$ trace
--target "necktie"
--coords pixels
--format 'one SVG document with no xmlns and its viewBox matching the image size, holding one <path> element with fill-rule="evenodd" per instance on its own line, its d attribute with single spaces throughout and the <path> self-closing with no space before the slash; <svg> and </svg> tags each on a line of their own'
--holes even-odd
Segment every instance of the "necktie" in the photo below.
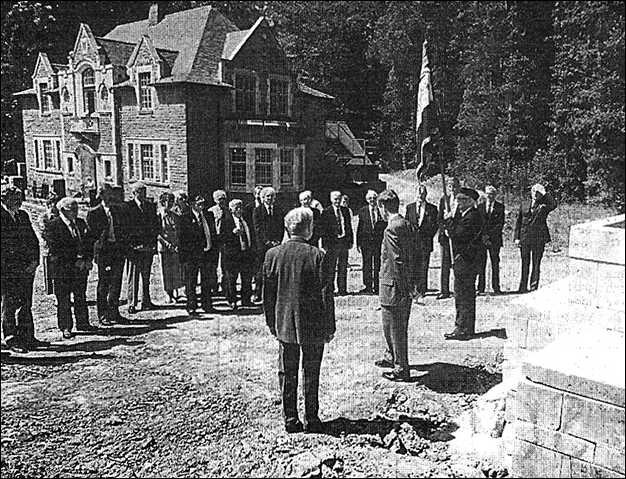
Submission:
<svg viewBox="0 0 626 479">
<path fill-rule="evenodd" d="M 376 219 L 376 212 L 375 208 L 370 208 L 371 218 L 372 225 L 372 229 L 375 229 Z"/>
<path fill-rule="evenodd" d="M 70 230 L 73 237 L 77 239 L 80 239 L 80 236 L 78 230 L 74 221 L 71 221 L 70 224 Z"/>
<path fill-rule="evenodd" d="M 208 224 L 202 212 L 200 214 L 200 220 L 202 224 L 205 235 L 206 241 L 206 247 L 203 249 L 206 251 L 210 250 L 212 246 L 211 237 L 211 236 Z"/>
<path fill-rule="evenodd" d="M 113 218 L 110 209 L 105 209 L 106 215 L 107 213 L 108 223 L 108 241 L 111 242 L 116 242 L 115 232 L 114 227 Z"/>
<path fill-rule="evenodd" d="M 249 246 L 249 234 L 247 226 L 244 220 L 240 218 L 236 219 L 239 223 L 239 229 L 241 230 L 240 237 L 240 243 L 242 251 L 247 249 Z"/>
<path fill-rule="evenodd" d="M 341 212 L 338 208 L 335 210 L 336 220 L 337 235 L 339 239 L 343 236 L 343 232 L 341 216 Z"/>
</svg>

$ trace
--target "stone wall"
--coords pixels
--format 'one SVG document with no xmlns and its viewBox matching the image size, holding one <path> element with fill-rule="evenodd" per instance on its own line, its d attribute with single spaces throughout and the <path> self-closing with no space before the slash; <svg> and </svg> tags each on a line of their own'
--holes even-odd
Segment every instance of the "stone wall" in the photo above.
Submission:
<svg viewBox="0 0 626 479">
<path fill-rule="evenodd" d="M 624 221 L 624 216 L 573 226 L 570 236 L 570 276 L 562 282 L 541 289 L 514 305 L 507 328 L 510 340 L 505 350 L 508 366 L 504 371 L 505 379 L 518 378 L 517 386 L 509 392 L 506 404 L 506 418 L 512 435 L 509 451 L 512 456 L 511 473 L 512 477 L 624 477 L 625 379 L 625 359 L 624 355 L 625 229 L 610 226 Z"/>
</svg>

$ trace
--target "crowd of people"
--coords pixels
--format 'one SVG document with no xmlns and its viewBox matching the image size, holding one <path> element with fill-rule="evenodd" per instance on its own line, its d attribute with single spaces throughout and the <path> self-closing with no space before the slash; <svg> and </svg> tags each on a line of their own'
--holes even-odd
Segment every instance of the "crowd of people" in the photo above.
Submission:
<svg viewBox="0 0 626 479">
<path fill-rule="evenodd" d="M 5 342 L 13 352 L 24 353 L 50 344 L 35 337 L 32 313 L 33 282 L 38 265 L 43 262 L 44 290 L 56 297 L 58 326 L 64 339 L 71 339 L 75 331 L 92 331 L 100 327 L 131 322 L 119 311 L 124 271 L 127 278 L 127 315 L 156 308 L 151 298 L 151 276 L 154 257 L 159 255 L 163 288 L 169 303 L 184 301 L 189 316 L 215 312 L 212 298 L 221 293 L 233 312 L 242 307 L 262 307 L 269 330 L 279 340 L 279 380 L 286 431 L 320 430 L 317 393 L 324 346 L 335 334 L 335 297 L 348 294 L 348 253 L 355 243 L 362 260 L 362 293 L 379 295 L 385 351 L 375 365 L 389 370 L 382 375 L 392 381 L 409 381 L 407 326 L 413 302 L 424 305 L 434 238 L 437 234 L 442 256 L 438 300 L 451 297 L 450 270 L 454 270 L 455 329 L 444 335 L 447 340 L 469 340 L 475 334 L 476 295 L 486 292 L 485 264 L 490 260 L 493 294 L 501 294 L 499 265 L 506 211 L 493 186 L 487 186 L 482 197 L 477 190 L 461 186 L 457 178 L 450 178 L 438 208 L 427 201 L 428 192 L 424 184 L 418 185 L 415 200 L 407 205 L 404 217 L 399 213 L 400 199 L 393 190 L 366 192 L 366 204 L 353 217 L 347 196 L 336 190 L 329 194 L 330 205 L 324 208 L 307 189 L 299 194 L 299 206 L 285 213 L 276 203 L 276 191 L 270 187 L 255 187 L 253 199 L 245 205 L 239 198 L 229 201 L 224 189 L 213 192 L 214 205 L 208 208 L 203 195 L 166 192 L 159 197 L 158 206 L 146 198 L 146 185 L 138 181 L 131 186 L 132 197 L 125 202 L 122 188 L 105 183 L 99 188 L 97 205 L 90 208 L 84 220 L 80 218 L 77 199 L 49 197 L 46 212 L 41 219 L 41 245 L 27 212 L 22 209 L 23 193 L 13 185 L 2 186 L 2 326 Z M 518 293 L 538 289 L 542 254 L 550 237 L 546 220 L 556 203 L 541 184 L 533 185 L 529 199 L 520 205 L 514 228 L 514 242 L 521 252 L 521 280 Z M 97 326 L 90 323 L 86 296 L 87 280 L 95 262 L 97 266 Z M 305 399 L 305 423 L 301 423 L 296 412 L 299 365 L 302 356 Z"/>
</svg>

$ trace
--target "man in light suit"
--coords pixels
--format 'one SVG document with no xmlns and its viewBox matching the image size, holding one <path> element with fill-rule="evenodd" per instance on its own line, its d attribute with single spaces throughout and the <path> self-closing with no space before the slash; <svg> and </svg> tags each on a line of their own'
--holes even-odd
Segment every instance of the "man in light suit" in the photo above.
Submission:
<svg viewBox="0 0 626 479">
<path fill-rule="evenodd" d="M 439 230 L 438 237 L 441 253 L 441 273 L 440 290 L 436 299 L 447 299 L 451 297 L 450 288 L 450 273 L 452 269 L 452 262 L 450 240 L 446 233 L 444 215 L 451 210 L 452 202 L 459 190 L 460 186 L 460 181 L 456 178 L 448 178 L 446 182 L 447 189 L 445 194 L 440 199 L 437 218 Z"/>
<path fill-rule="evenodd" d="M 224 277 L 224 250 L 223 245 L 221 242 L 221 235 L 222 223 L 231 215 L 229 209 L 227 199 L 227 195 L 225 191 L 220 189 L 213 192 L 213 200 L 215 204 L 208 209 L 213 214 L 216 230 L 218 237 L 218 244 L 219 256 L 218 263 L 214 272 L 211 272 L 213 293 L 217 294 L 220 290 L 225 293 L 225 286 L 226 280 Z M 222 274 L 221 281 L 218 281 L 218 272 L 217 274 L 218 264 Z"/>
<path fill-rule="evenodd" d="M 364 288 L 361 292 L 367 294 L 369 293 L 378 294 L 380 262 L 380 254 L 383 234 L 387 224 L 380 213 L 377 203 L 378 194 L 373 190 L 369 190 L 366 195 L 366 200 L 368 204 L 359 209 L 358 213 L 358 221 L 356 237 L 357 248 L 361 252 L 362 258 L 362 271 Z"/>
<path fill-rule="evenodd" d="M 501 294 L 499 265 L 500 263 L 500 250 L 503 244 L 503 238 L 502 233 L 505 220 L 505 209 L 504 204 L 496 200 L 497 190 L 494 186 L 489 185 L 485 187 L 486 201 L 479 204 L 478 209 L 479 213 L 483 219 L 483 226 L 482 239 L 484 247 L 479 259 L 478 270 L 478 293 L 484 293 L 486 281 L 485 273 L 488 255 L 491 262 L 492 276 L 492 286 L 494 295 Z"/>
<path fill-rule="evenodd" d="M 51 222 L 46 229 L 46 235 L 45 239 L 48 245 L 54 285 L 54 290 L 57 300 L 57 313 L 58 325 L 64 339 L 70 339 L 73 335 L 72 302 L 70 298 L 73 298 L 73 306 L 77 331 L 90 331 L 97 329 L 90 324 L 86 296 L 87 281 L 89 272 L 92 268 L 93 246 L 87 230 L 87 223 L 82 219 L 78 217 L 79 207 L 76 198 L 64 197 L 57 204 L 60 215 Z"/>
<path fill-rule="evenodd" d="M 417 293 L 415 301 L 419 304 L 423 304 L 424 298 L 427 291 L 430 256 L 433 250 L 433 239 L 438 230 L 437 217 L 437 207 L 426 200 L 428 192 L 426 186 L 420 185 L 418 188 L 417 200 L 407 205 L 406 214 L 406 219 L 413 224 L 416 232 L 414 239 L 415 247 L 415 288 Z"/>
<path fill-rule="evenodd" d="M 134 197 L 125 203 L 127 222 L 127 232 L 128 244 L 127 259 L 129 263 L 128 288 L 128 314 L 136 314 L 139 297 L 139 284 L 140 278 L 142 283 L 142 310 L 149 310 L 155 308 L 150 295 L 150 280 L 153 258 L 157 251 L 157 238 L 160 231 L 160 222 L 156 209 L 156 205 L 146 199 L 147 188 L 144 182 L 138 181 L 130 186 Z"/>
<path fill-rule="evenodd" d="M 353 244 L 353 230 L 351 220 L 351 216 L 348 208 L 340 205 L 342 196 L 341 192 L 337 191 L 330 192 L 331 205 L 324 210 L 320 218 L 322 246 L 326 251 L 328 256 L 328 261 L 327 265 L 330 269 L 334 285 L 336 271 L 338 295 L 341 296 L 347 295 L 347 279 L 348 257 L 349 251 Z"/>
<path fill-rule="evenodd" d="M 271 187 L 266 187 L 261 190 L 260 195 L 262 204 L 256 207 L 253 211 L 252 222 L 256 240 L 260 273 L 259 278 L 259 284 L 257 284 L 257 292 L 262 292 L 262 268 L 266 252 L 271 248 L 280 244 L 284 235 L 284 215 L 281 210 L 277 209 L 275 204 L 276 200 L 276 191 Z"/>
<path fill-rule="evenodd" d="M 282 395 L 283 415 L 287 432 L 321 432 L 323 428 L 318 415 L 319 405 L 318 395 L 320 368 L 325 344 L 333 338 L 336 329 L 332 285 L 325 266 L 325 253 L 320 249 L 307 243 L 312 233 L 313 216 L 310 209 L 301 207 L 290 211 L 285 218 L 285 226 L 289 238 L 287 242 L 268 251 L 263 265 L 263 305 L 267 326 L 279 342 L 279 384 Z M 297 398 L 300 355 L 302 359 L 305 401 L 304 426 L 298 417 Z"/>
<path fill-rule="evenodd" d="M 549 213 L 555 209 L 557 205 L 551 195 L 547 193 L 543 185 L 537 183 L 531 187 L 531 202 L 524 201 L 520 206 L 515 226 L 514 237 L 515 244 L 520 248 L 521 258 L 521 279 L 518 292 L 523 293 L 538 289 L 540 274 L 540 266 L 546 243 L 551 241 L 547 220 Z M 530 288 L 528 285 L 529 271 L 532 263 L 532 271 L 530 275 Z"/>
<path fill-rule="evenodd" d="M 475 189 L 461 187 L 455 197 L 455 203 L 451 211 L 445 213 L 444 218 L 446 232 L 451 242 L 451 250 L 453 255 L 454 275 L 454 291 L 456 315 L 454 332 L 444 334 L 446 340 L 466 340 L 471 339 L 475 332 L 476 310 L 476 300 L 475 289 L 479 251 L 481 247 L 482 219 L 476 208 L 476 201 L 480 195 Z"/>
<path fill-rule="evenodd" d="M 382 216 L 387 222 L 381 250 L 380 289 L 379 293 L 384 336 L 387 347 L 383 359 L 376 361 L 375 365 L 379 367 L 394 368 L 389 372 L 384 372 L 383 377 L 392 381 L 410 381 L 410 375 L 408 356 L 408 323 L 411 309 L 414 273 L 414 263 L 413 250 L 415 233 L 413 225 L 405 219 L 398 213 L 399 205 L 399 198 L 394 190 L 388 189 L 379 194 L 378 203 Z"/>
<path fill-rule="evenodd" d="M 190 202 L 190 210 L 181 216 L 180 222 L 179 245 L 179 258 L 185 274 L 187 305 L 187 311 L 190 316 L 196 316 L 198 305 L 197 290 L 198 274 L 200 274 L 201 293 L 200 302 L 202 309 L 208 313 L 214 312 L 212 301 L 212 272 L 218 261 L 218 254 L 217 236 L 213 214 L 205 208 L 205 198 L 200 195 L 194 195 Z"/>
<path fill-rule="evenodd" d="M 40 249 L 39 240 L 34 230 L 28 213 L 21 209 L 23 194 L 21 190 L 12 185 L 2 185 L 1 200 L 2 204 L 0 225 L 1 295 L 1 310 L 2 330 L 7 346 L 15 353 L 27 353 L 31 350 L 43 347 L 49 346 L 49 342 L 39 340 L 34 337 L 34 323 L 32 313 L 32 298 L 35 273 L 40 260 Z"/>
</svg>

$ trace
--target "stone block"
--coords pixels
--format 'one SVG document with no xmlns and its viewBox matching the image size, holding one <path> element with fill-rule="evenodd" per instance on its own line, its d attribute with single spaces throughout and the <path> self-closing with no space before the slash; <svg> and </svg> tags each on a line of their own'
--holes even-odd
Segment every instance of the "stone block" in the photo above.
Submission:
<svg viewBox="0 0 626 479">
<path fill-rule="evenodd" d="M 563 468 L 569 473 L 568 463 L 570 458 L 562 454 L 522 440 L 515 439 L 511 473 L 512 477 L 530 478 L 549 477 L 562 477 Z"/>
<path fill-rule="evenodd" d="M 570 282 L 568 294 L 568 303 L 585 306 L 590 306 L 594 304 L 594 299 L 598 282 L 598 263 L 593 261 L 571 258 L 569 266 L 570 278 Z"/>
<path fill-rule="evenodd" d="M 573 458 L 571 458 L 569 462 L 569 470 L 565 467 L 563 467 L 561 477 L 582 478 L 623 478 L 624 475 L 608 469 Z"/>
<path fill-rule="evenodd" d="M 570 258 L 578 258 L 624 265 L 626 256 L 625 252 L 626 248 L 625 232 L 623 228 L 614 228 L 606 225 L 617 223 L 624 221 L 624 215 L 620 215 L 592 222 L 572 226 L 570 231 L 569 254 Z"/>
<path fill-rule="evenodd" d="M 516 421 L 517 415 L 517 391 L 511 390 L 507 392 L 505 411 L 505 419 L 507 423 L 511 424 Z"/>
<path fill-rule="evenodd" d="M 524 379 L 519 382 L 517 393 L 516 410 L 517 418 L 540 426 L 547 429 L 558 430 L 561 423 L 561 410 L 563 402 L 563 392 L 537 384 Z"/>
<path fill-rule="evenodd" d="M 524 421 L 519 420 L 514 423 L 515 435 L 516 438 L 526 441 L 569 456 L 576 457 L 588 462 L 593 462 L 594 456 L 595 444 L 591 442 L 555 431 L 542 428 Z"/>
<path fill-rule="evenodd" d="M 563 400 L 563 412 L 561 420 L 561 432 L 589 440 L 612 448 L 624 450 L 625 446 L 625 409 L 592 399 L 565 393 Z"/>
<path fill-rule="evenodd" d="M 526 348 L 532 351 L 536 351 L 545 347 L 555 339 L 555 332 L 549 317 L 538 320 L 528 320 L 528 327 Z"/>
<path fill-rule="evenodd" d="M 618 450 L 600 445 L 596 447 L 593 463 L 601 467 L 624 474 L 625 474 L 625 454 L 624 450 Z"/>
<path fill-rule="evenodd" d="M 592 304 L 601 309 L 605 309 L 624 312 L 625 310 L 625 296 L 626 270 L 623 265 L 617 265 L 602 263 L 598 263 L 597 282 L 593 298 Z"/>
</svg>

